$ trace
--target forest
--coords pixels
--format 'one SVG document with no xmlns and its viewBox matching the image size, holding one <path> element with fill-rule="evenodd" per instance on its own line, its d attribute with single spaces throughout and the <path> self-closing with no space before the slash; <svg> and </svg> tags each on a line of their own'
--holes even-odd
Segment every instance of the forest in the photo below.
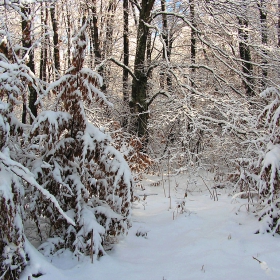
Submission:
<svg viewBox="0 0 280 280">
<path fill-rule="evenodd" d="M 269 234 L 277 238 L 280 229 L 280 0 L 270 0 L 51 0 L 0 0 L 0 256 L 0 279 L 19 279 L 31 260 L 30 246 L 33 231 L 39 237 L 38 251 L 45 255 L 51 255 L 68 250 L 77 258 L 87 256 L 93 260 L 101 258 L 121 237 L 127 235 L 132 225 L 133 204 L 138 201 L 144 205 L 145 196 L 139 195 L 143 189 L 146 176 L 158 175 L 157 186 L 181 174 L 199 177 L 211 199 L 218 200 L 217 191 L 223 189 L 235 199 L 243 199 L 246 211 L 253 214 L 257 223 L 256 234 Z M 212 188 L 203 176 L 206 172 L 212 174 Z M 185 198 L 190 194 L 184 186 Z M 184 203 L 178 206 L 184 212 Z"/>
</svg>

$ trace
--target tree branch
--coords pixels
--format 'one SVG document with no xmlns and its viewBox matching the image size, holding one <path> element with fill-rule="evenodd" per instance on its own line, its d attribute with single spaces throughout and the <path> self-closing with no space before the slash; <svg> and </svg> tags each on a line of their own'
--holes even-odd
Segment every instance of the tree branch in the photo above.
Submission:
<svg viewBox="0 0 280 280">
<path fill-rule="evenodd" d="M 151 100 L 147 100 L 147 106 L 149 107 L 156 97 L 161 94 L 162 95 L 163 95 L 168 98 L 169 98 L 171 97 L 168 92 L 161 90 L 158 92 L 149 99 Z"/>
<path fill-rule="evenodd" d="M 141 9 L 140 5 L 139 5 L 138 1 L 129 0 L 131 4 L 135 5 L 137 8 L 139 12 Z"/>
<path fill-rule="evenodd" d="M 122 68 L 127 70 L 132 77 L 137 81 L 139 81 L 130 68 L 128 67 L 124 64 L 111 57 L 107 59 L 106 59 L 99 64 L 96 68 L 96 70 L 97 70 L 102 67 L 103 67 L 103 66 L 107 61 L 111 61 L 113 62 L 120 67 L 122 67 Z"/>
<path fill-rule="evenodd" d="M 75 226 L 75 222 L 63 211 L 58 202 L 56 198 L 47 190 L 37 183 L 35 179 L 33 174 L 29 170 L 19 163 L 15 161 L 14 161 L 5 155 L 4 153 L 0 152 L 0 159 L 3 165 L 5 166 L 11 171 L 23 180 L 37 188 L 44 196 L 52 202 L 60 213 L 67 221 L 69 223 Z"/>
</svg>

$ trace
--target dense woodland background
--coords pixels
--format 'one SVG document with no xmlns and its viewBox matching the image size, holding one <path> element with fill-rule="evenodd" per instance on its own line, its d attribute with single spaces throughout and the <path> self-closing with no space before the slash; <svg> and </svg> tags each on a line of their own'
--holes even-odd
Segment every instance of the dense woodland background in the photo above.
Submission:
<svg viewBox="0 0 280 280">
<path fill-rule="evenodd" d="M 201 169 L 207 169 L 214 173 L 220 187 L 226 186 L 248 198 L 248 210 L 251 205 L 258 214 L 261 226 L 259 232 L 277 233 L 279 229 L 280 149 L 279 125 L 280 105 L 280 1 L 268 0 L 160 0 L 18 1 L 1 0 L 0 5 L 0 179 L 1 214 L 0 225 L 1 278 L 6 279 L 17 279 L 28 262 L 26 243 L 28 239 L 24 224 L 34 223 L 43 243 L 39 250 L 51 253 L 68 247 L 76 254 L 102 255 L 119 234 L 125 233 L 130 225 L 131 202 L 135 199 L 132 188 L 141 186 L 141 172 L 171 172 L 175 174 L 192 169 L 194 173 Z"/>
</svg>

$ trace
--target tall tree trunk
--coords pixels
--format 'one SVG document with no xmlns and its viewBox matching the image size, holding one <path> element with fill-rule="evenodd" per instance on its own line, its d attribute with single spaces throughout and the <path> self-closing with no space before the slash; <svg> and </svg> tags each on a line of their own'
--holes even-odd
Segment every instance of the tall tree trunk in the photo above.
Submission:
<svg viewBox="0 0 280 280">
<path fill-rule="evenodd" d="M 69 9 L 68 2 L 66 2 L 66 16 L 67 26 L 66 30 L 67 34 L 67 67 L 68 69 L 71 65 L 71 26 L 70 13 Z"/>
<path fill-rule="evenodd" d="M 250 48 L 248 43 L 249 39 L 248 28 L 249 24 L 247 19 L 246 16 L 247 8 L 246 6 L 247 4 L 245 0 L 243 0 L 243 3 L 241 3 L 241 6 L 240 15 L 237 17 L 238 19 L 239 28 L 238 26 L 239 43 L 239 52 L 242 63 L 243 82 L 246 92 L 247 96 L 252 96 L 254 95 L 253 84 L 253 66 L 251 62 L 251 55 Z"/>
<path fill-rule="evenodd" d="M 22 45 L 25 51 L 24 52 L 24 56 L 27 51 L 29 51 L 29 59 L 27 63 L 27 65 L 33 73 L 35 73 L 34 52 L 35 51 L 31 50 L 32 45 L 31 28 L 31 21 L 30 16 L 31 10 L 29 6 L 24 6 L 21 8 L 22 16 L 22 21 L 21 25 L 22 29 Z M 35 103 L 37 99 L 37 93 L 33 86 L 31 84 L 29 87 L 29 102 L 28 106 L 30 110 L 34 117 L 37 117 L 37 108 L 35 104 Z M 23 106 L 22 118 L 22 122 L 26 124 L 27 109 L 25 103 Z M 31 114 L 30 117 L 30 125 L 33 121 L 32 115 Z"/>
<path fill-rule="evenodd" d="M 60 77 L 60 58 L 59 45 L 58 26 L 58 22 L 56 18 L 56 14 L 55 3 L 53 3 L 51 8 L 50 9 L 51 18 L 54 35 L 53 34 L 54 52 L 54 63 L 56 76 L 57 78 Z"/>
<path fill-rule="evenodd" d="M 165 63 L 166 61 L 166 55 L 168 42 L 167 25 L 167 18 L 166 14 L 162 14 L 162 35 L 164 46 L 163 45 L 162 56 L 162 57 Z M 161 67 L 160 76 L 160 86 L 163 90 L 165 87 L 165 70 L 163 66 Z M 166 11 L 165 0 L 161 0 L 161 11 L 164 12 Z"/>
<path fill-rule="evenodd" d="M 147 134 L 148 113 L 147 112 L 148 107 L 147 104 L 147 88 L 148 74 L 146 70 L 145 60 L 146 54 L 146 48 L 149 31 L 149 27 L 144 23 L 150 23 L 151 18 L 151 13 L 155 0 L 142 0 L 137 33 L 137 42 L 135 58 L 134 65 L 134 76 L 132 83 L 132 91 L 131 95 L 132 99 L 130 103 L 132 114 L 132 132 L 134 132 L 140 137 L 146 136 Z"/>
<path fill-rule="evenodd" d="M 95 64 L 95 66 L 100 64 L 101 60 L 102 60 L 101 55 L 100 45 L 99 38 L 98 21 L 96 9 L 96 1 L 94 0 L 93 2 L 92 11 L 91 30 L 91 35 L 93 39 L 94 45 Z"/>
<path fill-rule="evenodd" d="M 46 82 L 46 77 L 47 57 L 47 48 L 46 39 L 44 39 L 43 42 L 40 55 L 40 73 L 39 75 L 41 81 Z M 48 14 L 48 10 L 44 5 L 44 3 L 41 3 L 41 20 L 42 28 L 41 33 L 42 31 L 42 36 L 46 36 L 47 32 L 47 26 Z"/>
<path fill-rule="evenodd" d="M 93 38 L 94 49 L 95 61 L 94 59 L 95 65 L 96 66 L 97 66 L 101 63 L 102 59 L 102 53 L 100 45 L 99 34 L 98 22 L 97 11 L 97 5 L 96 0 L 92 0 L 92 5 L 91 10 L 92 14 L 92 18 L 90 22 L 91 33 L 91 37 Z M 104 67 L 102 66 L 98 68 L 98 72 L 103 78 L 104 74 Z M 104 91 L 106 91 L 106 85 L 104 81 L 102 88 L 100 88 Z"/>
<path fill-rule="evenodd" d="M 154 42 L 152 42 L 152 31 L 150 28 L 147 36 L 146 51 L 146 64 L 147 66 L 151 65 L 152 59 L 152 54 Z M 151 80 L 153 77 L 153 72 L 151 69 L 147 74 L 147 81 Z M 151 85 L 147 85 L 147 96 L 150 96 L 150 94 L 152 87 Z"/>
<path fill-rule="evenodd" d="M 111 56 L 113 44 L 113 39 L 114 21 L 117 5 L 117 1 L 115 0 L 109 0 L 106 17 L 105 24 L 105 37 L 102 58 L 105 59 Z M 106 92 L 107 87 L 106 76 L 111 74 L 108 72 L 108 68 L 105 68 L 103 72 L 103 80 L 104 82 L 101 88 L 102 92 Z"/>
<path fill-rule="evenodd" d="M 278 0 L 278 47 L 280 47 L 280 0 Z"/>
<path fill-rule="evenodd" d="M 190 83 L 192 90 L 195 86 L 195 72 L 196 54 L 196 30 L 195 13 L 195 5 L 194 0 L 191 0 L 189 1 L 190 5 L 190 21 L 192 26 L 191 29 L 191 61 L 190 72 L 191 70 L 190 77 Z"/>
<path fill-rule="evenodd" d="M 164 43 L 162 55 L 162 57 L 167 65 L 170 61 L 171 57 L 172 41 L 171 35 L 168 29 L 168 26 L 167 15 L 163 13 L 162 16 L 162 30 L 163 28 L 162 36 Z M 168 91 L 172 91 L 172 80 L 171 75 L 166 70 L 162 69 L 163 71 L 160 78 L 161 87 L 164 88 L 165 80 L 167 85 Z M 166 12 L 166 0 L 161 0 L 161 10 L 162 12 Z M 165 76 L 164 72 L 167 72 Z"/>
<path fill-rule="evenodd" d="M 109 3 L 107 10 L 106 29 L 106 36 L 104 44 L 104 58 L 111 56 L 112 51 L 113 39 L 114 21 L 114 19 L 117 7 L 117 1 L 115 0 L 110 0 Z"/>
<path fill-rule="evenodd" d="M 129 65 L 129 39 L 128 35 L 129 29 L 129 4 L 128 0 L 123 0 L 123 16 L 124 20 L 123 33 L 123 61 L 124 65 L 128 67 Z M 129 99 L 128 85 L 128 81 L 129 73 L 127 69 L 123 68 L 123 99 L 125 104 L 127 104 Z"/>
<path fill-rule="evenodd" d="M 268 38 L 267 17 L 267 13 L 266 6 L 264 2 L 264 0 L 261 0 L 258 4 L 260 14 L 261 34 L 261 38 L 262 44 L 264 48 L 266 47 L 268 42 Z M 267 78 L 268 74 L 267 67 L 267 61 L 266 57 L 267 55 L 267 51 L 264 49 L 262 51 L 263 58 L 262 65 L 263 63 L 262 70 L 262 79 L 261 81 L 262 89 L 265 89 L 267 84 Z"/>
</svg>

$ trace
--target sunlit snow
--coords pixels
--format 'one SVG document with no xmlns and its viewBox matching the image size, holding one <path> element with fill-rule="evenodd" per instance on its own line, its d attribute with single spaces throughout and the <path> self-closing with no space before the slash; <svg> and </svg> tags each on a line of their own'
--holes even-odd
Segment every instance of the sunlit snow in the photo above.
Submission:
<svg viewBox="0 0 280 280">
<path fill-rule="evenodd" d="M 218 189 L 218 201 L 213 201 L 201 180 L 196 178 L 196 184 L 187 183 L 190 178 L 190 174 L 176 176 L 171 178 L 171 210 L 170 206 L 170 199 L 164 196 L 162 183 L 155 187 L 150 184 L 160 181 L 161 177 L 147 175 L 144 185 L 145 190 L 137 190 L 142 200 L 133 204 L 132 220 L 133 224 L 127 236 L 119 241 L 107 255 L 91 263 L 90 257 L 74 258 L 68 250 L 64 254 L 45 259 L 33 250 L 29 249 L 36 257 L 31 265 L 27 267 L 21 278 L 26 280 L 28 275 L 42 273 L 41 280 L 67 279 L 84 280 L 164 280 L 210 279 L 221 280 L 252 279 L 256 280 L 271 279 L 280 279 L 279 255 L 280 249 L 279 237 L 268 234 L 254 234 L 259 225 L 254 213 L 248 213 L 244 205 L 246 201 L 237 197 L 233 201 L 227 189 Z M 166 194 L 168 194 L 168 184 L 166 176 L 165 181 Z M 211 178 L 210 174 L 204 176 Z M 184 197 L 187 190 L 187 198 Z M 182 207 L 182 201 L 186 203 Z M 207 184 L 211 185 L 210 179 Z"/>
</svg>

